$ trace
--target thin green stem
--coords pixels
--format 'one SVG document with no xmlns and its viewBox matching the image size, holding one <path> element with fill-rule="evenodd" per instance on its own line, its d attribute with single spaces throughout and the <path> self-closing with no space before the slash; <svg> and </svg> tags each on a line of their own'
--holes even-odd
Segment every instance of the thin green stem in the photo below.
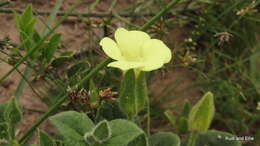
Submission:
<svg viewBox="0 0 260 146">
<path fill-rule="evenodd" d="M 93 76 L 100 70 L 104 68 L 107 64 L 111 62 L 112 60 L 113 59 L 109 58 L 99 64 L 93 69 L 89 72 L 91 73 L 88 73 L 79 83 L 79 87 L 78 85 L 79 88 L 82 87 L 83 84 L 87 81 Z"/>
<path fill-rule="evenodd" d="M 181 0 L 172 0 L 168 5 L 153 17 L 145 24 L 139 29 L 143 31 L 144 31 L 152 25 L 161 17 L 165 14 L 172 8 L 174 7 L 172 6 L 174 6 Z"/>
<path fill-rule="evenodd" d="M 39 94 L 39 92 L 38 94 L 36 90 L 35 90 L 27 79 L 22 72 L 18 69 L 15 70 L 19 73 L 19 74 L 29 86 L 34 94 L 40 98 L 41 100 L 42 98 Z M 6 63 L 7 64 L 9 63 L 5 60 L 1 58 L 0 57 L 0 61 L 2 61 Z M 31 70 L 32 70 L 32 67 L 29 66 Z"/>
<path fill-rule="evenodd" d="M 150 112 L 150 102 L 148 97 L 147 100 L 147 116 L 148 114 L 147 121 L 147 135 L 150 136 L 151 135 L 150 130 L 151 132 L 150 128 L 151 130 L 151 119 L 150 115 L 151 117 Z"/>
<path fill-rule="evenodd" d="M 117 2 L 117 0 L 113 0 L 110 7 L 109 6 L 108 12 L 111 12 L 115 6 Z"/>
<path fill-rule="evenodd" d="M 121 21 L 130 26 L 131 27 L 138 28 L 140 27 L 130 22 L 126 19 L 120 16 L 117 12 L 113 11 L 112 14 L 114 16 L 120 20 Z"/>
<path fill-rule="evenodd" d="M 67 15 L 74 17 L 78 17 L 79 15 L 83 17 L 94 18 L 101 18 L 108 17 L 112 17 L 114 16 L 110 13 L 70 13 Z M 153 13 L 120 13 L 119 15 L 122 17 L 137 17 L 152 16 L 156 15 Z M 22 9 L 12 8 L 0 8 L 0 13 L 7 13 L 7 14 L 16 12 L 17 13 L 22 13 L 23 11 Z M 34 10 L 34 15 L 39 15 L 44 16 L 49 15 L 52 13 L 48 11 L 39 11 Z M 65 12 L 59 12 L 61 11 L 57 12 L 57 16 L 64 16 L 65 14 Z"/>
<path fill-rule="evenodd" d="M 22 94 L 24 86 L 25 86 L 26 80 L 31 74 L 32 72 L 31 68 L 28 66 L 26 66 L 24 72 L 23 73 L 23 77 L 21 77 L 21 78 L 14 94 L 14 95 L 18 100 L 19 98 Z"/>
<path fill-rule="evenodd" d="M 20 144 L 24 144 L 26 143 L 28 139 L 40 124 L 44 121 L 65 101 L 67 97 L 67 93 L 65 92 L 60 95 L 59 98 L 59 100 L 52 106 L 51 106 L 47 112 L 40 117 L 38 121 L 35 122 L 32 126 L 22 137 L 19 141 Z M 154 24 L 158 19 L 170 10 L 179 0 L 177 0 L 175 3 L 175 0 L 173 0 L 169 5 L 158 13 L 159 15 L 154 16 L 151 20 L 146 23 L 141 29 L 143 31 L 147 30 L 150 26 Z M 99 64 L 93 69 L 91 71 L 88 75 L 84 77 L 78 85 L 80 87 L 100 70 L 106 66 L 106 65 L 112 61 L 112 60 L 113 59 L 109 58 Z"/>
</svg>

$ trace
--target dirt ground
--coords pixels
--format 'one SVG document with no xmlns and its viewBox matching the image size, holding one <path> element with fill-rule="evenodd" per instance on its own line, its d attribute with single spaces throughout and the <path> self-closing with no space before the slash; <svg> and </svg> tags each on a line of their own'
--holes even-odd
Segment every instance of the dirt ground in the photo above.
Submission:
<svg viewBox="0 0 260 146">
<path fill-rule="evenodd" d="M 80 21 L 74 17 L 70 17 L 55 31 L 62 34 L 62 42 L 66 49 L 70 49 L 79 51 L 90 45 L 95 45 L 94 43 L 90 43 L 89 39 L 92 39 L 92 35 L 86 28 L 84 22 Z M 23 120 L 19 125 L 17 129 L 17 135 L 18 137 L 28 129 L 39 117 L 42 113 L 33 112 L 27 109 L 35 109 L 43 111 L 46 111 L 48 108 L 32 91 L 27 84 L 24 89 L 23 94 L 20 101 L 24 109 L 23 112 Z M 178 91 L 182 89 L 187 87 L 192 81 L 193 83 L 194 77 L 187 70 L 180 68 L 181 69 L 171 70 L 166 72 L 162 79 L 159 75 L 153 79 L 153 85 L 151 85 L 152 93 L 154 97 L 161 93 L 162 89 L 157 87 L 166 87 L 177 79 L 181 79 L 182 84 L 173 90 Z M 14 14 L 0 13 L 1 20 L 0 23 L 0 39 L 7 37 L 11 38 L 11 42 L 19 43 L 18 34 L 16 30 L 15 23 Z M 20 74 L 14 71 L 0 86 L 0 102 L 3 102 L 11 98 L 19 82 L 20 78 Z M 45 1 L 33 0 L 29 1 L 27 0 L 23 0 L 19 1 L 17 0 L 4 7 L 11 8 L 25 8 L 27 4 L 31 2 L 33 5 L 33 9 L 38 10 L 49 10 L 55 5 L 55 0 Z M 196 90 L 188 91 L 181 95 L 183 98 L 179 98 L 176 102 L 178 102 L 185 100 L 192 95 L 192 97 L 197 97 L 199 92 Z M 97 7 L 96 11 L 101 12 L 105 12 L 108 8 L 108 3 L 111 3 L 111 1 L 102 1 Z M 4 75 L 8 71 L 11 69 L 11 66 L 3 62 L 0 62 L 0 76 Z M 50 135 L 55 132 L 46 121 L 39 127 L 42 129 L 47 130 Z M 73 4 L 74 0 L 64 0 L 61 10 L 63 11 L 69 8 Z M 122 8 L 127 6 L 132 0 L 127 1 L 119 0 L 115 8 Z M 86 8 L 93 0 L 89 0 L 80 6 L 77 10 L 79 12 L 85 12 Z M 40 21 L 46 21 L 46 17 L 39 16 L 38 27 L 41 31 L 44 25 Z M 172 39 L 177 38 L 182 39 L 181 34 L 176 33 L 173 29 L 172 33 L 176 35 Z M 34 143 L 36 139 L 35 135 L 30 141 L 30 143 Z M 0 53 L 0 58 L 6 57 L 4 54 Z M 23 71 L 24 67 L 22 65 L 18 70 Z M 171 44 L 175 44 L 174 40 L 169 40 Z M 102 38 L 102 31 L 100 36 Z M 166 107 L 169 105 L 165 105 Z"/>
</svg>

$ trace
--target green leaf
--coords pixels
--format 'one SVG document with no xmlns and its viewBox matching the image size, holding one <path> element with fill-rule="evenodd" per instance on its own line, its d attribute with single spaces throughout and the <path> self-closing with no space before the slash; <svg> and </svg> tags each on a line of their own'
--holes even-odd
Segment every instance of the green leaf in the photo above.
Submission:
<svg viewBox="0 0 260 146">
<path fill-rule="evenodd" d="M 108 121 L 105 120 L 100 122 L 94 127 L 96 128 L 93 128 L 91 132 L 89 132 L 85 133 L 84 138 L 87 143 L 91 146 L 97 145 L 101 145 L 105 142 L 111 138 L 111 128 L 108 122 Z"/>
<path fill-rule="evenodd" d="M 93 135 L 92 132 L 87 132 L 86 134 L 85 132 L 84 139 L 85 141 L 88 145 L 93 146 L 98 145 L 98 142 Z"/>
<path fill-rule="evenodd" d="M 104 121 L 99 122 L 93 130 L 93 132 L 92 133 L 95 138 L 100 144 L 105 142 L 106 141 L 111 138 L 111 128 L 108 122 L 109 121 L 104 120 Z"/>
<path fill-rule="evenodd" d="M 126 117 L 126 116 L 121 110 L 119 106 L 119 103 L 116 101 L 102 101 L 101 106 L 100 106 L 97 114 L 96 121 L 104 120 L 105 119 L 110 121 L 111 120 L 118 119 L 122 118 L 120 119 L 125 119 Z"/>
<path fill-rule="evenodd" d="M 72 145 L 82 146 L 86 145 L 84 139 L 84 134 L 90 131 L 94 126 L 93 122 L 88 118 L 85 114 L 72 111 L 65 111 L 67 112 L 62 112 L 51 117 L 50 116 L 50 121 L 58 130 L 60 134 L 64 137 L 65 143 L 65 144 L 69 146 Z"/>
<path fill-rule="evenodd" d="M 229 133 L 215 130 L 209 130 L 207 133 L 199 135 L 197 139 L 196 144 L 195 146 L 205 146 L 203 145 L 212 146 L 241 146 L 243 145 L 239 142 L 241 141 L 233 140 L 227 140 L 230 139 L 235 138 L 235 136 Z"/>
<path fill-rule="evenodd" d="M 34 29 L 33 40 L 35 43 L 39 43 L 42 38 L 40 34 L 38 33 L 40 32 L 38 32 L 35 30 Z"/>
<path fill-rule="evenodd" d="M 14 138 L 15 136 L 15 127 L 18 122 L 22 119 L 22 112 L 16 98 L 13 97 L 13 98 L 8 101 L 8 104 L 6 108 L 5 107 L 4 115 L 4 119 L 8 124 L 8 132 L 11 138 Z"/>
<path fill-rule="evenodd" d="M 180 139 L 176 134 L 169 132 L 162 132 L 155 134 L 150 137 L 149 136 L 149 140 L 150 146 L 180 146 Z"/>
<path fill-rule="evenodd" d="M 135 75 L 134 70 L 130 70 L 128 71 L 127 71 L 121 84 L 121 86 L 119 98 L 120 106 L 123 112 L 125 112 L 128 116 L 129 119 L 131 119 L 135 117 L 138 113 L 139 112 L 145 108 L 145 104 L 147 103 L 147 90 L 145 76 L 144 72 L 141 72 L 136 79 Z"/>
<path fill-rule="evenodd" d="M 54 141 L 47 133 L 43 131 L 39 131 L 39 135 L 38 133 L 39 137 L 39 142 L 40 146 L 56 146 L 56 145 Z"/>
<path fill-rule="evenodd" d="M 144 133 L 142 129 L 141 129 L 132 122 L 125 120 L 121 119 L 117 119 L 110 122 L 109 124 L 111 127 L 112 133 L 111 137 L 108 141 L 101 145 L 104 146 L 122 146 L 127 145 L 132 142 L 136 142 L 135 138 L 136 139 L 139 136 L 141 136 L 141 139 L 143 139 L 141 135 L 145 134 Z M 145 146 L 144 144 L 143 146 Z"/>
<path fill-rule="evenodd" d="M 20 121 L 22 117 L 22 112 L 16 98 L 12 98 L 8 103 L 8 104 L 4 112 L 4 117 L 5 121 L 9 122 L 10 124 L 14 125 Z"/>
<path fill-rule="evenodd" d="M 190 103 L 188 102 L 187 101 L 184 105 L 184 106 L 183 110 L 182 115 L 188 118 L 188 117 L 190 110 Z"/>
<path fill-rule="evenodd" d="M 30 21 L 31 21 L 31 20 L 33 16 L 32 8 L 32 4 L 29 4 L 26 8 L 21 16 L 22 20 L 22 22 L 27 23 Z"/>
<path fill-rule="evenodd" d="M 215 112 L 213 94 L 210 92 L 209 92 L 205 94 L 191 110 L 191 111 L 189 114 L 188 124 L 189 130 L 194 132 L 203 133 L 207 132 L 208 129 L 210 125 Z"/>
<path fill-rule="evenodd" d="M 164 112 L 164 114 L 173 126 L 177 126 L 175 125 L 177 120 L 176 116 L 174 116 L 170 110 L 168 110 Z"/>
<path fill-rule="evenodd" d="M 0 122 L 4 122 L 5 121 L 4 116 L 4 112 L 7 106 L 8 106 L 8 102 L 10 101 L 5 101 L 7 102 L 0 103 Z"/>
<path fill-rule="evenodd" d="M 19 32 L 20 36 L 20 40 L 23 44 L 22 48 L 25 48 L 27 52 L 28 51 L 32 48 L 34 44 L 33 43 L 35 42 L 31 41 L 34 39 L 32 39 L 35 32 L 34 29 L 36 21 L 35 17 L 34 19 L 33 17 L 32 6 L 31 4 L 27 6 L 27 7 L 21 15 L 16 16 L 16 22 L 17 28 Z"/>
<path fill-rule="evenodd" d="M 184 134 L 188 132 L 188 121 L 186 117 L 182 116 L 180 116 L 178 120 L 177 129 L 178 127 L 178 132 L 182 134 Z"/>
<path fill-rule="evenodd" d="M 47 62 L 48 63 L 49 63 L 54 55 L 54 54 L 56 51 L 60 42 L 61 34 L 54 34 L 50 40 L 49 39 L 49 43 L 48 43 L 46 48 L 43 53 L 44 53 L 45 58 Z"/>
<path fill-rule="evenodd" d="M 51 117 L 50 118 L 51 123 L 52 123 L 57 127 L 56 125 L 60 124 L 58 123 L 62 123 L 67 126 L 74 130 L 81 135 L 84 135 L 85 133 L 90 131 L 94 126 L 93 122 L 88 117 L 86 114 L 73 111 L 65 111 L 67 112 L 62 112 L 55 115 Z"/>
<path fill-rule="evenodd" d="M 127 146 L 148 146 L 148 141 L 145 135 L 146 134 L 142 134 L 138 136 L 134 138 L 134 139 L 129 142 Z"/>
<path fill-rule="evenodd" d="M 8 128 L 9 130 L 8 126 L 8 123 L 4 122 L 1 122 L 0 125 L 0 139 L 10 140 L 9 139 L 9 135 Z"/>
</svg>

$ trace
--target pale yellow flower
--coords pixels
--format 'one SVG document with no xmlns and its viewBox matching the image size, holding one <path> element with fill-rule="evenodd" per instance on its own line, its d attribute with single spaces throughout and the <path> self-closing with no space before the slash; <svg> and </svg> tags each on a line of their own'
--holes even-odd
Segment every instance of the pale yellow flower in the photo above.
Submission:
<svg viewBox="0 0 260 146">
<path fill-rule="evenodd" d="M 157 69 L 162 67 L 166 63 L 168 63 L 171 59 L 171 52 L 169 48 L 160 40 L 156 39 L 151 39 L 147 33 L 140 31 L 129 31 L 123 28 L 118 28 L 115 33 L 115 38 L 116 42 L 108 37 L 103 38 L 100 43 L 106 55 L 115 60 L 117 60 L 107 65 L 110 67 L 115 67 L 120 69 L 124 71 L 131 69 L 135 69 L 141 71 L 149 71 Z"/>
</svg>

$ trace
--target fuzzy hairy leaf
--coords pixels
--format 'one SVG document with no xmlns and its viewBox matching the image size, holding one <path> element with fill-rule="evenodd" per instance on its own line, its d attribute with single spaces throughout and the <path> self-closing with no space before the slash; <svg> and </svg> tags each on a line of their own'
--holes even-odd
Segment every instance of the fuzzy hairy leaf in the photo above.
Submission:
<svg viewBox="0 0 260 146">
<path fill-rule="evenodd" d="M 190 131 L 198 132 L 199 133 L 206 133 L 210 125 L 215 112 L 213 94 L 210 92 L 208 92 L 201 98 L 191 110 L 190 114 L 189 112 L 188 126 Z"/>
<path fill-rule="evenodd" d="M 0 125 L 0 139 L 3 139 L 8 140 L 9 138 L 8 127 L 8 123 L 5 122 L 1 122 Z"/>
<path fill-rule="evenodd" d="M 34 19 L 33 16 L 32 5 L 28 5 L 26 9 L 24 11 L 22 15 L 20 15 L 16 16 L 16 22 L 17 28 L 19 32 L 20 36 L 20 40 L 23 44 L 23 48 L 28 51 L 32 48 L 33 44 L 33 38 L 32 40 L 35 30 L 34 28 L 36 21 L 35 17 Z"/>
<path fill-rule="evenodd" d="M 99 143 L 103 143 L 105 142 L 111 138 L 111 128 L 108 122 L 109 121 L 104 120 L 104 121 L 99 122 L 93 130 L 93 135 L 98 142 Z"/>
<path fill-rule="evenodd" d="M 101 104 L 100 109 L 98 111 L 97 117 L 96 117 L 98 122 L 99 121 L 100 121 L 105 119 L 110 121 L 111 120 L 118 119 L 122 118 L 122 119 L 126 118 L 126 116 L 121 110 L 119 106 L 119 103 L 116 101 L 112 101 L 106 102 L 108 101 L 103 101 Z"/>
<path fill-rule="evenodd" d="M 21 120 L 22 116 L 22 112 L 20 107 L 18 103 L 16 98 L 12 98 L 8 103 L 8 104 L 4 112 L 4 117 L 5 121 L 6 121 L 13 126 L 15 126 L 15 124 L 16 124 Z"/>
<path fill-rule="evenodd" d="M 142 134 L 140 135 L 139 135 L 132 140 L 126 145 L 128 146 L 148 146 L 148 141 L 145 135 L 146 134 Z"/>
<path fill-rule="evenodd" d="M 38 133 L 39 137 L 39 142 L 40 146 L 56 146 L 56 144 L 55 144 L 53 139 L 45 132 L 43 131 L 39 131 L 39 135 Z"/>
<path fill-rule="evenodd" d="M 4 112 L 7 106 L 9 101 L 5 102 L 0 103 L 0 122 L 4 122 L 5 121 L 4 116 Z"/>
<path fill-rule="evenodd" d="M 64 137 L 65 143 L 65 144 L 69 146 L 72 145 L 82 146 L 86 145 L 86 144 L 83 137 L 85 133 L 90 131 L 94 126 L 93 122 L 84 114 L 73 111 L 65 111 L 67 112 L 62 112 L 53 116 L 50 118 L 50 122 L 57 128 L 60 134 Z"/>
<path fill-rule="evenodd" d="M 150 137 L 149 136 L 149 140 L 150 146 L 180 146 L 180 139 L 176 134 L 169 132 L 162 132 L 155 134 Z"/>
<path fill-rule="evenodd" d="M 44 56 L 47 62 L 50 62 L 56 51 L 60 42 L 61 34 L 54 34 L 50 40 L 49 39 L 49 43 L 48 43 L 46 48 L 43 53 L 44 53 Z"/>
<path fill-rule="evenodd" d="M 138 142 L 139 144 L 139 140 L 134 140 L 139 136 L 141 136 L 140 138 L 143 139 L 143 135 L 142 137 L 141 135 L 145 134 L 144 133 L 138 126 L 133 123 L 129 121 L 121 119 L 117 119 L 110 122 L 109 124 L 111 127 L 112 133 L 111 137 L 108 141 L 101 145 L 104 146 L 122 146 L 127 145 L 132 142 L 136 143 Z M 142 145 L 145 146 L 147 145 Z"/>
</svg>

